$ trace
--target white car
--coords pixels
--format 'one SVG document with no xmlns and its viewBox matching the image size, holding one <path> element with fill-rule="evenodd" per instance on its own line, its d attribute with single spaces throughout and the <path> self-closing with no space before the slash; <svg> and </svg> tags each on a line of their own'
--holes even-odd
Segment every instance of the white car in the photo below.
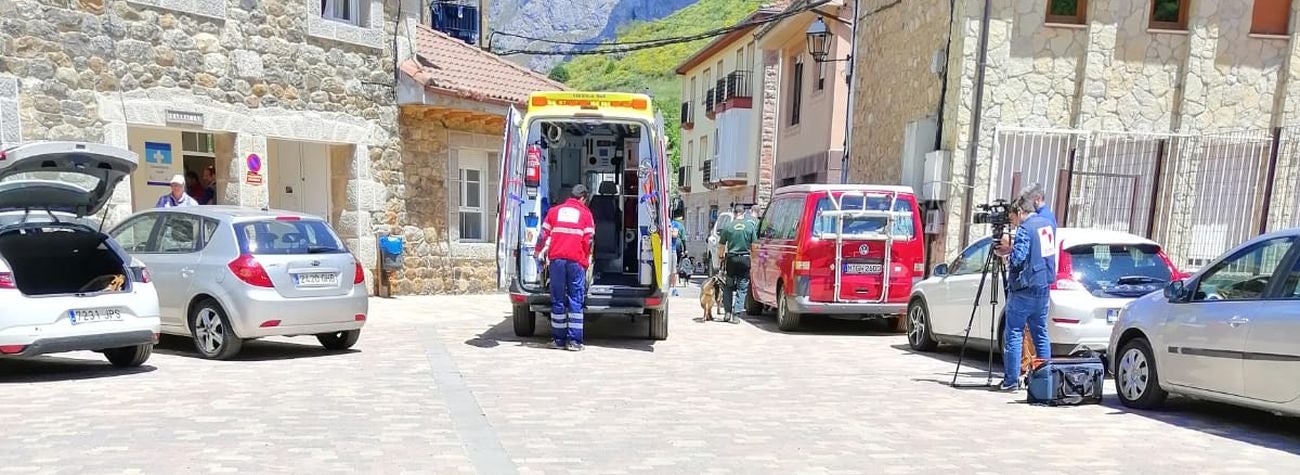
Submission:
<svg viewBox="0 0 1300 475">
<path fill-rule="evenodd" d="M 158 297 L 143 264 L 133 260 L 111 238 L 77 219 L 97 212 L 108 202 L 116 185 L 136 168 L 136 155 L 124 149 L 96 144 L 65 142 L 46 142 L 22 145 L 0 151 L 0 357 L 29 357 L 52 353 L 76 351 L 99 351 L 117 367 L 136 367 L 148 361 L 160 330 Z"/>
<path fill-rule="evenodd" d="M 703 264 L 706 266 L 706 274 L 711 275 L 720 270 L 722 265 L 722 256 L 716 255 L 720 240 L 720 232 L 724 227 L 729 225 L 734 218 L 734 213 L 730 212 L 721 212 L 716 220 L 706 240 L 706 247 L 704 253 L 704 260 Z"/>
<path fill-rule="evenodd" d="M 1171 392 L 1292 415 L 1300 415 L 1300 244 L 1300 228 L 1257 237 L 1231 251 L 1190 278 L 1170 283 L 1163 292 L 1142 297 L 1125 308 L 1111 334 L 1111 344 L 1118 350 L 1110 355 L 1110 366 L 1114 369 L 1116 390 L 1123 405 L 1143 409 L 1158 407 Z"/>
<path fill-rule="evenodd" d="M 1161 289 L 1169 282 L 1181 276 L 1155 242 L 1129 233 L 1075 228 L 1059 228 L 1057 235 L 1059 245 L 1058 274 L 1051 288 L 1048 329 L 1054 355 L 1065 355 L 1084 348 L 1103 353 L 1107 351 L 1112 326 L 1122 308 L 1134 299 Z M 932 276 L 915 285 L 908 307 L 907 331 L 910 346 L 917 351 L 931 351 L 941 343 L 961 345 L 980 283 L 983 266 L 991 249 L 992 238 L 984 238 L 967 247 L 952 264 L 941 264 L 935 268 Z M 991 278 L 980 299 L 980 307 L 971 326 L 969 345 L 995 352 L 1001 350 L 1002 320 L 1007 300 L 1000 291 L 997 321 L 993 323 L 988 297 Z"/>
<path fill-rule="evenodd" d="M 129 253 L 149 266 L 157 282 L 163 333 L 194 338 L 196 348 L 204 358 L 227 359 L 239 354 L 244 340 L 273 336 L 315 336 L 322 346 L 335 351 L 350 348 L 357 342 L 369 308 L 363 268 L 328 224 L 319 217 L 299 213 L 224 206 L 197 206 L 147 210 L 133 215 L 110 233 Z"/>
</svg>

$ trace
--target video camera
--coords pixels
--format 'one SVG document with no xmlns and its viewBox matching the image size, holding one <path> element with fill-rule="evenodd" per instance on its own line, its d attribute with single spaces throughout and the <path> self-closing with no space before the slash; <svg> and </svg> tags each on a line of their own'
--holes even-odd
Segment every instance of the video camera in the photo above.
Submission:
<svg viewBox="0 0 1300 475">
<path fill-rule="evenodd" d="M 974 215 L 973 220 L 975 224 L 988 224 L 992 225 L 992 232 L 994 241 L 1000 241 L 1005 233 L 1007 226 L 1011 224 L 1010 211 L 1011 213 L 1011 207 L 1006 200 L 998 199 L 991 203 L 978 205 L 976 207 L 977 211 Z"/>
</svg>

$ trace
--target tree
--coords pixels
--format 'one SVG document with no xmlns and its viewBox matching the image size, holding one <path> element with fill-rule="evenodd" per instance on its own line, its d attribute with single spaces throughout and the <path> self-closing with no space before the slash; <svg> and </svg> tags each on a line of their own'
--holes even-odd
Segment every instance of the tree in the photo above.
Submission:
<svg viewBox="0 0 1300 475">
<path fill-rule="evenodd" d="M 569 71 L 564 64 L 559 64 L 552 69 L 548 75 L 549 78 L 560 83 L 567 83 L 570 79 Z"/>
</svg>

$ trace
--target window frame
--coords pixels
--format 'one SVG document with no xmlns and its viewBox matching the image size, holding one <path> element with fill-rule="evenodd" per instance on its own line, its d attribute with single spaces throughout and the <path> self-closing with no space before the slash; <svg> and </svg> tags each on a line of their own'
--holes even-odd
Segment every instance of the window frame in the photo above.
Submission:
<svg viewBox="0 0 1300 475">
<path fill-rule="evenodd" d="M 962 264 L 969 260 L 963 258 L 970 252 L 978 248 L 987 248 L 988 250 L 984 252 L 983 260 L 987 260 L 988 253 L 992 251 L 992 237 L 986 237 L 977 241 L 962 251 L 952 262 L 949 266 L 949 273 L 944 277 L 955 277 L 978 274 L 983 272 L 983 268 L 977 268 L 970 272 L 960 272 L 965 268 Z"/>
<path fill-rule="evenodd" d="M 800 126 L 801 118 L 804 66 L 801 53 L 794 57 L 792 66 L 791 109 L 789 120 L 789 126 Z"/>
<path fill-rule="evenodd" d="M 1286 265 L 1291 263 L 1300 247 L 1300 243 L 1295 236 L 1280 236 L 1256 242 L 1216 262 L 1196 278 L 1185 301 L 1189 303 L 1242 302 L 1275 300 L 1281 284 L 1278 279 L 1278 271 L 1287 272 Z M 1278 261 L 1277 266 L 1269 273 L 1268 280 L 1259 296 L 1255 298 L 1231 299 L 1197 299 L 1207 278 L 1225 267 L 1229 264 L 1259 251 L 1275 241 L 1283 241 L 1288 242 L 1288 248 Z"/>
<path fill-rule="evenodd" d="M 1254 0 L 1252 3 L 1252 9 L 1250 33 L 1252 35 L 1279 37 L 1286 37 L 1290 36 L 1291 30 L 1291 15 L 1294 4 L 1293 0 L 1275 0 L 1285 2 L 1285 19 L 1282 25 L 1283 31 L 1263 31 L 1256 23 L 1261 0 Z"/>
<path fill-rule="evenodd" d="M 187 213 L 171 212 L 166 214 L 160 225 L 155 225 L 155 249 L 154 254 L 167 255 L 183 255 L 199 253 L 203 251 L 207 243 L 203 236 L 205 228 L 203 217 Z M 195 221 L 196 226 L 194 230 L 193 241 L 193 248 L 189 249 L 169 250 L 163 250 L 161 245 L 163 234 L 168 223 L 173 220 L 181 220 L 183 219 Z"/>
<path fill-rule="evenodd" d="M 322 17 L 326 20 L 362 27 L 367 26 L 365 16 L 362 11 L 362 5 L 370 2 L 363 0 L 322 0 L 321 13 Z M 329 2 L 339 2 L 335 4 L 341 4 L 346 5 L 355 18 L 343 18 L 335 16 L 335 12 L 328 8 Z"/>
<path fill-rule="evenodd" d="M 1046 4 L 1045 23 L 1050 24 L 1073 25 L 1087 25 L 1087 14 L 1088 0 L 1076 0 L 1076 11 L 1074 15 L 1057 15 L 1052 13 L 1052 5 L 1056 0 L 1046 0 Z"/>
<path fill-rule="evenodd" d="M 1275 289 L 1265 298 L 1272 300 L 1300 301 L 1300 250 L 1297 250 L 1297 245 L 1293 243 L 1292 255 L 1289 257 L 1290 263 L 1285 258 L 1281 266 L 1283 270 L 1280 271 L 1285 273 L 1286 278 L 1274 283 Z M 1287 289 L 1287 283 L 1294 280 L 1297 284 L 1295 288 Z M 1279 280 L 1277 278 L 1279 274 L 1275 271 L 1274 280 Z M 1293 275 L 1297 278 L 1292 279 Z M 1287 268 L 1291 270 L 1284 270 Z"/>
<path fill-rule="evenodd" d="M 457 234 L 459 242 L 488 242 L 487 215 L 487 193 L 486 189 L 488 181 L 489 165 L 486 155 L 477 151 L 462 150 L 458 158 L 457 169 L 458 200 L 457 205 Z M 466 170 L 473 170 L 478 172 L 478 178 L 475 182 L 478 186 L 478 207 L 470 207 L 466 205 L 469 180 L 467 178 Z M 477 213 L 479 217 L 479 230 L 482 236 L 476 237 L 466 237 L 463 232 L 464 218 L 465 213 Z"/>
<path fill-rule="evenodd" d="M 1172 22 L 1166 21 L 1160 21 L 1156 19 L 1156 5 L 1162 0 L 1151 0 L 1149 9 L 1148 24 L 1149 28 L 1155 30 L 1182 31 L 1186 31 L 1187 27 L 1191 0 L 1171 0 L 1178 3 L 1179 7 L 1178 15 L 1178 19 Z"/>
</svg>

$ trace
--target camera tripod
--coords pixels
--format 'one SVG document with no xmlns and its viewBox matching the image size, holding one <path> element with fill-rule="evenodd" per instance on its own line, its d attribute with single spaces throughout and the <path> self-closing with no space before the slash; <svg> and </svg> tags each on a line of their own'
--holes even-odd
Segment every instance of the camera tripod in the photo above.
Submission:
<svg viewBox="0 0 1300 475">
<path fill-rule="evenodd" d="M 983 266 L 979 285 L 972 306 L 962 343 L 958 361 L 950 385 L 956 388 L 970 388 L 993 387 L 993 346 L 998 340 L 996 336 L 999 294 L 1007 280 L 1007 274 L 1004 262 L 994 251 L 1000 242 L 1002 233 L 994 232 L 995 237 Z M 991 291 L 988 295 L 990 310 L 989 338 L 990 346 L 988 360 L 988 366 L 985 384 L 956 384 L 963 363 L 975 318 L 980 306 L 980 300 L 990 279 L 991 281 Z"/>
</svg>

